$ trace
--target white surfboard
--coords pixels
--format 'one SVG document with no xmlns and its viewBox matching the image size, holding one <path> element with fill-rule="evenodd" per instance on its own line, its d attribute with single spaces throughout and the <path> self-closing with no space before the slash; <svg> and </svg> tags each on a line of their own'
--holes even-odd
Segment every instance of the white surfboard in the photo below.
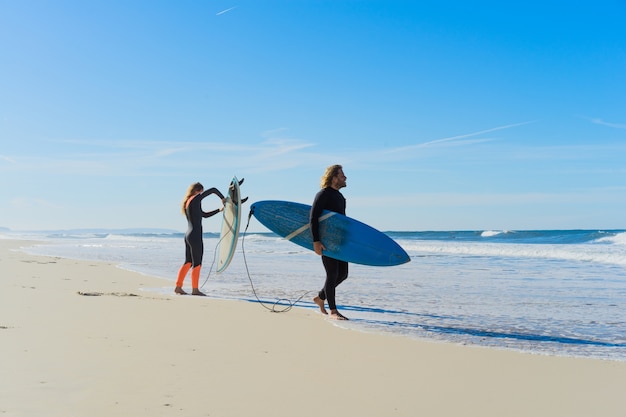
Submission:
<svg viewBox="0 0 626 417">
<path fill-rule="evenodd" d="M 241 201 L 239 183 L 237 178 L 233 177 L 229 187 L 224 208 L 222 227 L 217 252 L 218 252 L 216 272 L 220 273 L 226 270 L 232 259 L 236 248 L 238 239 L 241 219 Z"/>
</svg>

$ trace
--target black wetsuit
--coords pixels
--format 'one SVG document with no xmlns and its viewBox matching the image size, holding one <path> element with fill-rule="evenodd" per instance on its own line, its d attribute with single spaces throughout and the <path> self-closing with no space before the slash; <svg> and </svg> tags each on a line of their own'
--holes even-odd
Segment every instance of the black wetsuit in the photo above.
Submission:
<svg viewBox="0 0 626 417">
<path fill-rule="evenodd" d="M 202 223 L 202 219 L 212 216 L 219 213 L 220 209 L 207 212 L 203 212 L 201 204 L 202 199 L 211 194 L 216 194 L 222 199 L 224 198 L 223 194 L 215 188 L 211 188 L 192 198 L 186 209 L 186 215 L 188 222 L 188 228 L 184 238 L 186 248 L 185 259 L 185 263 L 192 263 L 192 268 L 202 264 L 203 252 L 203 240 L 202 236 L 203 232 Z"/>
<path fill-rule="evenodd" d="M 319 227 L 319 218 L 323 210 L 328 210 L 345 215 L 346 201 L 343 195 L 337 190 L 327 187 L 316 194 L 311 210 L 310 219 L 311 232 L 313 237 L 313 241 L 321 241 Z M 319 293 L 319 297 L 323 300 L 327 300 L 330 310 L 336 310 L 335 295 L 335 288 L 348 277 L 348 263 L 322 255 L 322 260 L 326 273 L 326 280 L 323 288 Z"/>
</svg>

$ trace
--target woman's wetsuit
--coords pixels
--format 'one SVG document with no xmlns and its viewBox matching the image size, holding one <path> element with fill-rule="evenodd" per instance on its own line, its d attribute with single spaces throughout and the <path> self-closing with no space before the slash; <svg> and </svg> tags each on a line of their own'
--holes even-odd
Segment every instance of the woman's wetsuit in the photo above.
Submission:
<svg viewBox="0 0 626 417">
<path fill-rule="evenodd" d="M 337 190 L 331 187 L 327 187 L 318 192 L 314 199 L 310 215 L 310 223 L 313 241 L 321 241 L 319 227 L 319 218 L 324 210 L 328 210 L 345 215 L 346 201 L 343 195 Z M 324 286 L 319 293 L 319 297 L 323 300 L 327 300 L 329 308 L 336 311 L 335 294 L 335 288 L 348 277 L 348 263 L 322 255 L 322 260 L 326 273 L 326 278 Z"/>
<path fill-rule="evenodd" d="M 203 232 L 202 223 L 202 219 L 210 217 L 218 213 L 221 210 L 215 210 L 208 212 L 204 212 L 201 205 L 202 199 L 211 194 L 215 194 L 224 199 L 223 195 L 217 188 L 211 188 L 192 198 L 186 208 L 186 215 L 188 222 L 188 228 L 184 238 L 186 248 L 185 263 L 191 263 L 193 268 L 202 264 L 203 252 L 203 240 L 202 236 Z"/>
</svg>

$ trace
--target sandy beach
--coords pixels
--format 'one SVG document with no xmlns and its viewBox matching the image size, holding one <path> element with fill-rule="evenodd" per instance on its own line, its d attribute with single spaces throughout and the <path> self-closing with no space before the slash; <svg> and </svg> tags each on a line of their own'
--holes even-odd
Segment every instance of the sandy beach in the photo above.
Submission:
<svg viewBox="0 0 626 417">
<path fill-rule="evenodd" d="M 0 240 L 0 347 L 0 416 L 94 416 L 317 416 L 321 415 L 368 416 L 626 416 L 626 362 L 619 362 L 523 354 L 511 351 L 444 344 L 341 329 L 315 311 L 298 309 L 276 315 L 253 303 L 186 296 L 165 295 L 141 289 L 167 287 L 174 283 L 123 270 L 111 264 L 26 255 L 18 249 L 30 243 L 24 241 Z"/>
</svg>

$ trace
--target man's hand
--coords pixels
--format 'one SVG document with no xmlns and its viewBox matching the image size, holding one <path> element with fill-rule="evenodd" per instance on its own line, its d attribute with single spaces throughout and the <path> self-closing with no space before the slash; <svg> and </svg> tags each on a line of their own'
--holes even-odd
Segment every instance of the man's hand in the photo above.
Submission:
<svg viewBox="0 0 626 417">
<path fill-rule="evenodd" d="M 322 251 L 326 249 L 324 245 L 323 245 L 321 241 L 315 241 L 313 244 L 315 253 L 321 256 L 322 255 Z"/>
</svg>

